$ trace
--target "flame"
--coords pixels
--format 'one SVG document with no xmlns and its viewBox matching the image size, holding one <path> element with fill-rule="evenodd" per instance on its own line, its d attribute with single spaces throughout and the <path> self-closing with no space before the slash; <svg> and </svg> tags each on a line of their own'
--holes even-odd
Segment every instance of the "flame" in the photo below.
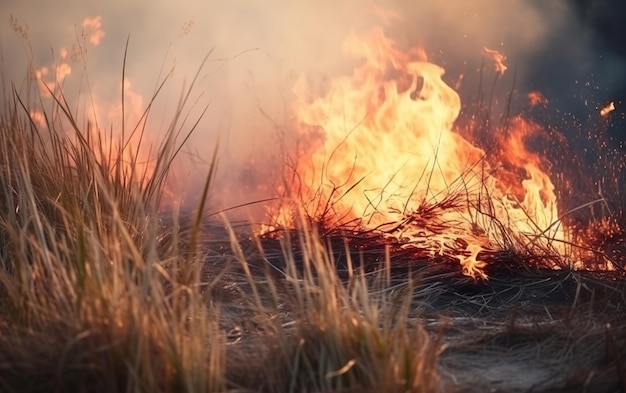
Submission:
<svg viewBox="0 0 626 393">
<path fill-rule="evenodd" d="M 82 56 L 86 53 L 87 47 L 80 47 L 72 46 L 72 50 L 62 46 L 58 51 L 61 62 L 51 65 L 51 67 L 45 66 L 40 67 L 34 70 L 34 77 L 38 84 L 41 94 L 45 97 L 51 97 L 50 91 L 55 92 L 60 92 L 65 79 L 72 74 L 72 66 L 65 60 L 72 60 L 76 61 L 83 60 Z M 82 21 L 80 34 L 83 39 L 94 47 L 100 44 L 105 34 L 102 25 L 101 16 L 87 17 Z M 45 79 L 50 73 L 50 68 L 54 68 L 54 76 L 53 80 Z"/>
<path fill-rule="evenodd" d="M 105 161 L 112 158 L 113 162 L 108 162 L 112 176 L 118 169 L 126 181 L 132 176 L 144 184 L 155 171 L 155 163 L 151 158 L 148 144 L 152 143 L 149 133 L 144 132 L 145 122 L 143 112 L 145 108 L 143 96 L 134 90 L 130 80 L 126 78 L 123 82 L 123 90 L 120 83 L 120 91 L 124 91 L 124 109 L 121 104 L 113 105 L 101 101 L 93 92 L 89 92 L 90 97 L 91 109 L 85 113 L 85 121 L 97 127 L 92 128 L 86 127 L 81 131 L 86 132 L 91 129 L 95 133 L 101 133 L 109 136 L 101 137 L 92 134 L 91 139 L 98 146 L 92 146 L 95 152 L 102 152 L 98 159 Z M 102 20 L 100 16 L 84 18 L 81 25 L 80 35 L 85 42 L 75 45 L 71 45 L 71 50 L 66 46 L 61 47 L 58 52 L 60 61 L 34 69 L 33 73 L 42 97 L 53 99 L 52 94 L 61 102 L 65 100 L 64 84 L 72 77 L 72 67 L 70 63 L 84 61 L 88 46 L 96 47 L 101 43 L 105 33 L 102 27 Z M 42 129 L 46 129 L 48 125 L 42 110 L 31 110 L 30 115 L 33 122 Z M 102 132 L 107 129 L 116 130 L 123 130 L 122 121 L 126 128 L 123 142 L 117 137 L 121 134 Z M 68 125 L 62 129 L 72 129 Z M 75 112 L 74 116 L 82 115 Z"/>
<path fill-rule="evenodd" d="M 345 45 L 346 52 L 365 61 L 351 75 L 335 78 L 325 96 L 307 99 L 307 90 L 301 80 L 296 91 L 297 99 L 295 108 L 301 134 L 307 144 L 298 154 L 295 181 L 287 187 L 284 195 L 292 199 L 295 206 L 283 206 L 270 212 L 278 225 L 293 225 L 294 214 L 285 213 L 300 208 L 310 216 L 332 225 L 353 224 L 406 240 L 407 245 L 413 244 L 432 251 L 432 255 L 446 255 L 456 257 L 467 275 L 486 278 L 486 262 L 480 260 L 480 252 L 504 248 L 552 254 L 564 254 L 564 231 L 559 219 L 554 186 L 545 170 L 548 162 L 526 149 L 526 139 L 544 131 L 537 125 L 518 117 L 496 133 L 493 147 L 488 153 L 453 130 L 461 108 L 460 96 L 442 80 L 444 69 L 428 61 L 423 50 L 415 48 L 405 52 L 398 50 L 394 42 L 379 29 L 364 38 L 352 33 Z M 504 55 L 485 48 L 485 52 L 494 58 L 497 73 L 505 72 Z"/>
<path fill-rule="evenodd" d="M 483 49 L 484 54 L 491 58 L 494 62 L 496 72 L 500 75 L 504 74 L 508 68 L 504 63 L 506 60 L 506 56 L 496 50 L 492 50 L 485 47 Z"/>
</svg>

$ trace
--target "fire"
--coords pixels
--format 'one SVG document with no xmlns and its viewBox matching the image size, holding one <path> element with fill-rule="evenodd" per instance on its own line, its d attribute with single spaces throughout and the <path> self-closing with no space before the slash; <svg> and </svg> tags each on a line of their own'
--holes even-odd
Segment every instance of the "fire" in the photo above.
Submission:
<svg viewBox="0 0 626 393">
<path fill-rule="evenodd" d="M 90 131 L 94 134 L 87 137 L 94 143 L 93 149 L 100 161 L 113 160 L 106 163 L 112 174 L 121 174 L 124 181 L 128 181 L 132 177 L 140 182 L 146 182 L 154 172 L 155 163 L 150 154 L 150 136 L 144 129 L 146 125 L 143 113 L 145 109 L 143 96 L 133 89 L 130 79 L 126 78 L 120 86 L 120 94 L 124 93 L 124 105 L 111 105 L 101 101 L 89 91 L 91 108 L 84 112 L 84 121 L 94 127 L 85 127 L 81 132 Z M 78 33 L 83 41 L 71 46 L 71 50 L 64 46 L 59 49 L 59 59 L 49 65 L 34 69 L 33 73 L 42 97 L 61 102 L 66 100 L 64 86 L 72 75 L 71 62 L 84 62 L 88 47 L 98 47 L 106 33 L 102 27 L 102 17 L 96 16 L 84 18 Z M 42 111 L 37 110 L 30 111 L 31 119 L 40 129 L 46 129 L 48 125 Z M 119 130 L 125 128 L 122 142 L 120 135 L 103 132 L 108 129 Z M 61 129 L 72 130 L 72 126 L 64 125 Z M 81 116 L 83 113 L 73 113 L 72 116 Z M 64 122 L 62 117 L 54 121 Z M 107 135 L 106 137 L 98 137 L 98 134 Z"/>
<path fill-rule="evenodd" d="M 284 195 L 310 216 L 332 226 L 353 225 L 406 240 L 407 246 L 418 245 L 434 254 L 457 257 L 467 275 L 485 278 L 485 261 L 480 260 L 480 252 L 505 248 L 551 255 L 564 255 L 565 233 L 559 218 L 554 187 L 546 170 L 546 160 L 526 148 L 525 139 L 544 131 L 539 126 L 517 117 L 494 135 L 493 145 L 487 152 L 462 136 L 454 127 L 461 108 L 460 96 L 442 80 L 444 69 L 427 61 L 424 51 L 418 48 L 403 52 L 380 29 L 367 36 L 351 35 L 344 46 L 348 53 L 365 61 L 349 76 L 335 78 L 325 96 L 307 99 L 306 87 L 300 84 L 295 108 L 301 134 L 310 144 L 299 152 L 295 170 L 298 180 L 290 184 Z M 293 211 L 293 206 L 284 206 L 271 213 L 275 221 L 283 225 L 293 225 L 286 211 Z M 503 54 L 485 48 L 485 53 L 493 57 L 499 75 L 506 70 Z M 465 245 L 459 253 L 459 244 Z"/>
<path fill-rule="evenodd" d="M 504 63 L 506 60 L 506 56 L 496 50 L 492 50 L 485 47 L 483 49 L 485 55 L 491 58 L 494 62 L 496 72 L 500 75 L 504 74 L 508 68 Z"/>
</svg>

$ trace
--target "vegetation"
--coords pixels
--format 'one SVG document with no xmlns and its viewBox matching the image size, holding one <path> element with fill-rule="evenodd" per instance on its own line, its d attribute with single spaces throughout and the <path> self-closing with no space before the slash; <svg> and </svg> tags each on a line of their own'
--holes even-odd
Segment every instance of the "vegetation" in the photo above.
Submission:
<svg viewBox="0 0 626 393">
<path fill-rule="evenodd" d="M 288 275 L 277 280 L 272 274 L 253 275 L 234 232 L 223 232 L 219 244 L 229 246 L 226 254 L 210 253 L 214 243 L 208 241 L 207 225 L 202 223 L 203 203 L 193 217 L 176 214 L 164 218 L 158 214 L 159 199 L 171 164 L 179 148 L 180 130 L 175 119 L 155 158 L 154 172 L 138 169 L 136 151 L 128 135 L 104 136 L 89 123 L 80 126 L 62 91 L 53 91 L 54 109 L 45 113 L 45 125 L 38 125 L 32 118 L 33 108 L 13 89 L 0 116 L 0 315 L 0 390 L 5 391 L 199 392 L 222 391 L 335 391 L 367 389 L 378 391 L 431 391 L 440 383 L 436 372 L 439 346 L 417 322 L 408 320 L 409 301 L 390 301 L 386 293 L 373 294 L 364 274 L 355 273 L 347 284 L 339 280 L 323 240 L 310 227 L 298 230 L 298 248 L 303 251 L 304 270 L 297 268 L 289 244 L 283 244 Z M 253 347 L 234 345 L 233 338 L 253 321 L 257 324 Z M 206 199 L 216 163 L 214 159 L 203 195 Z"/>
<path fill-rule="evenodd" d="M 626 325 L 617 317 L 624 309 L 623 281 L 599 280 L 570 272 L 523 277 L 493 277 L 491 283 L 478 283 L 454 270 L 434 270 L 427 258 L 396 274 L 396 261 L 385 245 L 365 251 L 339 231 L 322 236 L 305 216 L 292 231 L 283 233 L 280 239 L 241 237 L 225 221 L 207 223 L 202 218 L 218 159 L 214 158 L 206 180 L 202 202 L 193 214 L 173 213 L 166 217 L 158 209 L 169 168 L 191 129 L 183 132 L 177 121 L 185 109 L 182 102 L 149 171 L 137 164 L 137 148 L 128 141 L 143 132 L 140 126 L 113 137 L 76 118 L 62 91 L 50 90 L 55 106 L 45 111 L 45 125 L 33 121 L 33 104 L 12 88 L 0 115 L 0 388 L 4 392 L 244 392 L 251 391 L 280 392 L 417 392 L 481 390 L 479 368 L 504 353 L 526 362 L 549 359 L 558 378 L 537 387 L 549 391 L 570 386 L 624 387 Z M 538 304 L 528 300 L 538 297 L 549 303 Z"/>
</svg>

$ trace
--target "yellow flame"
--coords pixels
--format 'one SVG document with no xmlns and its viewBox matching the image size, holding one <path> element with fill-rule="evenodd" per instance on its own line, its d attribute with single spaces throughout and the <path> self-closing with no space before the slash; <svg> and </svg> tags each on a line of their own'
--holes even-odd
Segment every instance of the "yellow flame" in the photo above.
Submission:
<svg viewBox="0 0 626 393">
<path fill-rule="evenodd" d="M 361 227 L 389 233 L 437 253 L 458 258 L 466 274 L 485 278 L 485 262 L 479 260 L 481 251 L 505 247 L 527 250 L 539 249 L 562 253 L 563 228 L 559 221 L 554 187 L 543 167 L 546 161 L 526 149 L 525 138 L 543 131 L 537 125 L 516 117 L 495 138 L 494 159 L 486 159 L 486 153 L 452 129 L 462 106 L 459 95 L 442 80 L 444 69 L 427 61 L 423 50 L 416 48 L 402 52 L 378 29 L 366 37 L 350 36 L 345 45 L 347 52 L 365 61 L 351 75 L 334 79 L 326 95 L 308 101 L 305 87 L 300 85 L 295 109 L 303 138 L 310 142 L 299 154 L 296 170 L 297 178 L 286 192 L 306 213 L 332 226 L 357 222 Z M 271 211 L 275 222 L 290 226 L 288 206 Z M 484 50 L 496 60 L 496 72 L 505 72 L 504 56 L 495 51 Z"/>
</svg>

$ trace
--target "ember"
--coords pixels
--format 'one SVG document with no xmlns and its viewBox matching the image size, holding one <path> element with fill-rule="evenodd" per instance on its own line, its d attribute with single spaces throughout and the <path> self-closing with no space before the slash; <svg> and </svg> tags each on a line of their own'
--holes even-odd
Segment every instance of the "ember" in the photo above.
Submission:
<svg viewBox="0 0 626 393">
<path fill-rule="evenodd" d="M 616 109 L 615 106 L 614 102 L 611 102 L 608 104 L 600 110 L 600 115 L 603 116 L 607 116 L 608 114 Z"/>
</svg>

